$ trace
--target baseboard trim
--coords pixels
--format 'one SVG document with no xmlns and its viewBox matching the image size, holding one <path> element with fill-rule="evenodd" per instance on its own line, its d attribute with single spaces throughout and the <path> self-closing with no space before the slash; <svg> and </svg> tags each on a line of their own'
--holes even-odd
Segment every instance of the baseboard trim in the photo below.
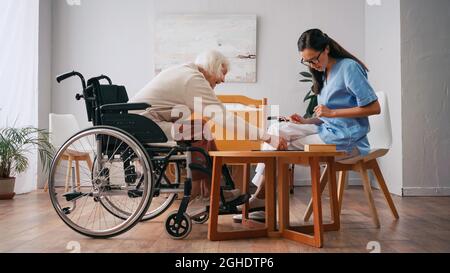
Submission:
<svg viewBox="0 0 450 273">
<path fill-rule="evenodd" d="M 0 200 L 12 200 L 16 194 L 14 193 L 10 193 L 6 194 L 0 194 Z"/>
<path fill-rule="evenodd" d="M 434 196 L 450 196 L 450 187 L 406 187 L 404 188 L 403 189 L 403 196 L 417 197 Z"/>
</svg>

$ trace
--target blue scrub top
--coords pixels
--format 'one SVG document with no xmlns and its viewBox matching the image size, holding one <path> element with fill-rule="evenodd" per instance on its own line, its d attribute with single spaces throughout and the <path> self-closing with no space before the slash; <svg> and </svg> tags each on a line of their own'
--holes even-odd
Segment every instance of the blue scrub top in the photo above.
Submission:
<svg viewBox="0 0 450 273">
<path fill-rule="evenodd" d="M 363 107 L 377 100 L 377 97 L 367 78 L 367 73 L 361 65 L 352 59 L 345 58 L 337 60 L 336 64 L 331 69 L 328 81 L 324 80 L 324 86 L 318 98 L 319 105 L 324 105 L 331 109 L 338 109 L 358 107 Z M 336 144 L 338 150 L 344 150 L 350 154 L 356 146 L 362 156 L 370 153 L 370 146 L 367 137 L 370 127 L 368 117 L 360 118 L 328 118 L 322 117 L 323 124 L 319 125 L 319 135 L 324 142 L 328 144 Z"/>
</svg>

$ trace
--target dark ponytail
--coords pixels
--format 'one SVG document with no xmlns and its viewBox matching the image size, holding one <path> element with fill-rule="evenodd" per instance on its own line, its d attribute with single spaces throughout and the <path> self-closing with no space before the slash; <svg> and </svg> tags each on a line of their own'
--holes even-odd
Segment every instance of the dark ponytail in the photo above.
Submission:
<svg viewBox="0 0 450 273">
<path fill-rule="evenodd" d="M 302 34 L 298 42 L 298 49 L 300 52 L 308 48 L 313 49 L 317 51 L 321 51 L 325 50 L 328 45 L 330 48 L 329 55 L 333 58 L 349 58 L 354 60 L 360 64 L 366 71 L 369 71 L 365 64 L 338 44 L 338 43 L 320 30 L 318 29 L 310 29 Z M 324 72 L 318 71 L 310 67 L 310 71 L 313 76 L 313 86 L 312 90 L 317 96 L 321 91 L 324 85 Z"/>
</svg>

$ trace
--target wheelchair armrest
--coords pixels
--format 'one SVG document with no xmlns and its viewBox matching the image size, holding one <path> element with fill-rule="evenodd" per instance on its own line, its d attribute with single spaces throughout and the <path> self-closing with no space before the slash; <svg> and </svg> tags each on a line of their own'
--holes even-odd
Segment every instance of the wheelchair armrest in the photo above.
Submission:
<svg viewBox="0 0 450 273">
<path fill-rule="evenodd" d="M 106 104 L 101 106 L 100 108 L 101 112 L 112 111 L 127 111 L 140 110 L 144 110 L 151 107 L 152 106 L 146 103 L 118 103 L 116 104 Z"/>
</svg>

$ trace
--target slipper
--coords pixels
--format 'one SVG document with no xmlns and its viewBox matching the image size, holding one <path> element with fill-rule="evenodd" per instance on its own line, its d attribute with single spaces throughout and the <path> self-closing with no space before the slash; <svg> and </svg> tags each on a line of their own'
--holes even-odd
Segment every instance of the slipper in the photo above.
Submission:
<svg viewBox="0 0 450 273">
<path fill-rule="evenodd" d="M 264 211 L 265 209 L 265 201 L 264 199 L 260 199 L 253 195 L 249 201 L 249 212 L 260 211 Z M 243 205 L 242 205 L 237 208 L 239 212 L 241 212 L 243 207 Z"/>
<path fill-rule="evenodd" d="M 265 212 L 263 211 L 256 211 L 254 212 L 250 212 L 248 216 L 249 220 L 254 220 L 260 222 L 265 222 Z M 238 214 L 233 216 L 233 221 L 236 223 L 242 223 L 242 214 Z"/>
</svg>

